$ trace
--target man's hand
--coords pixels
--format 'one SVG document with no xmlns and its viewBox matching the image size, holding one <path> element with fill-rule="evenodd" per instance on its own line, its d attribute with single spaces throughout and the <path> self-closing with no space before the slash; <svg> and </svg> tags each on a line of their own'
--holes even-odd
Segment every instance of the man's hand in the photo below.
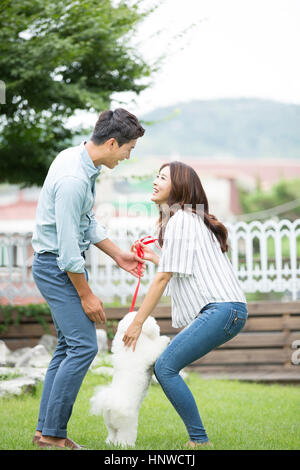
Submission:
<svg viewBox="0 0 300 470">
<path fill-rule="evenodd" d="M 90 320 L 96 323 L 106 323 L 106 318 L 103 307 L 103 303 L 98 297 L 94 295 L 87 282 L 83 273 L 74 273 L 67 271 L 67 273 L 78 294 L 80 298 L 82 307 L 87 316 L 91 319 Z"/>
<path fill-rule="evenodd" d="M 91 321 L 95 322 L 96 323 L 104 323 L 106 322 L 106 318 L 104 310 L 102 301 L 96 296 L 92 293 L 92 292 L 88 294 L 81 297 L 81 303 L 84 311 Z"/>
<path fill-rule="evenodd" d="M 143 259 L 139 257 L 134 253 L 124 252 L 109 239 L 107 238 L 100 242 L 93 244 L 98 248 L 111 257 L 121 268 L 130 273 L 134 276 L 138 278 L 139 277 L 138 270 L 138 265 L 139 261 L 142 264 L 141 269 L 141 275 L 142 277 L 145 270 L 145 263 Z"/>
<path fill-rule="evenodd" d="M 127 252 L 123 252 L 119 254 L 114 258 L 116 262 L 121 268 L 130 273 L 135 277 L 139 277 L 138 272 L 138 266 L 139 262 L 142 263 L 141 270 L 141 275 L 142 277 L 145 270 L 145 263 L 143 259 L 139 257 L 134 253 Z"/>
</svg>

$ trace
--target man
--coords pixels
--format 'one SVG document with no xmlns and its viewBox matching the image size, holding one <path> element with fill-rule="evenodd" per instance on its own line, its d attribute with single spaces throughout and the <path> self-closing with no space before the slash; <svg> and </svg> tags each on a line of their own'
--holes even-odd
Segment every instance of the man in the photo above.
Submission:
<svg viewBox="0 0 300 470">
<path fill-rule="evenodd" d="M 104 323 L 106 319 L 102 301 L 94 295 L 88 284 L 84 253 L 89 247 L 91 243 L 113 258 L 120 267 L 138 278 L 138 263 L 142 261 L 142 274 L 144 270 L 144 261 L 135 254 L 122 252 L 107 236 L 105 227 L 96 221 L 93 211 L 95 196 L 95 181 L 101 170 L 102 165 L 112 169 L 121 161 L 130 158 L 130 153 L 139 137 L 143 136 L 144 130 L 135 116 L 120 108 L 113 111 L 105 111 L 101 113 L 89 141 L 62 151 L 51 164 L 40 195 L 37 210 L 36 225 L 32 240 L 32 245 L 35 252 L 32 270 L 35 282 L 50 307 L 53 320 L 58 336 L 58 344 L 48 368 L 44 383 L 37 428 L 33 441 L 40 447 L 67 447 L 75 449 L 82 448 L 67 437 L 67 424 L 71 415 L 73 405 L 83 380 L 91 363 L 98 351 L 97 344 L 95 323 Z"/>
</svg>

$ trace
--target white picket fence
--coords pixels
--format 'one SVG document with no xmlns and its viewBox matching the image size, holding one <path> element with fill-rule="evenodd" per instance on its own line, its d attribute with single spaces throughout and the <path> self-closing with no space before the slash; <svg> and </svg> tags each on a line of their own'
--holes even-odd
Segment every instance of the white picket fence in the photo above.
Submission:
<svg viewBox="0 0 300 470">
<path fill-rule="evenodd" d="M 245 293 L 262 292 L 283 292 L 288 294 L 292 300 L 300 299 L 300 218 L 292 222 L 288 220 L 268 220 L 264 222 L 254 221 L 248 223 L 240 222 L 224 224 L 228 227 L 230 250 L 228 254 Z M 31 268 L 33 256 L 31 244 L 31 233 L 24 234 L 18 233 L 1 233 L 0 238 L 0 302 L 21 303 L 24 299 L 28 299 L 32 302 L 37 301 L 41 298 L 32 278 Z M 86 262 L 89 273 L 89 280 L 92 290 L 105 302 L 110 302 L 117 299 L 123 304 L 131 301 L 137 284 L 137 279 L 117 266 L 113 260 L 98 249 L 93 245 L 86 254 Z M 121 248 L 128 251 L 135 240 L 147 235 L 155 236 L 153 220 L 129 219 L 116 219 L 110 223 L 108 234 L 109 238 Z M 145 294 L 157 268 L 151 263 L 147 263 L 147 268 L 141 282 L 139 295 Z"/>
</svg>

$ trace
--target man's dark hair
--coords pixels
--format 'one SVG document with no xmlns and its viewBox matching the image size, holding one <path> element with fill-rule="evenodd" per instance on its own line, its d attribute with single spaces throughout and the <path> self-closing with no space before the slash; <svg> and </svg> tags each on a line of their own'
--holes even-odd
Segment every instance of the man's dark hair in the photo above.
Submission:
<svg viewBox="0 0 300 470">
<path fill-rule="evenodd" d="M 109 139 L 114 137 L 120 146 L 136 138 L 143 136 L 145 131 L 135 116 L 124 109 L 119 108 L 114 111 L 108 110 L 102 112 L 99 117 L 96 123 L 91 139 L 96 145 L 101 145 Z"/>
</svg>

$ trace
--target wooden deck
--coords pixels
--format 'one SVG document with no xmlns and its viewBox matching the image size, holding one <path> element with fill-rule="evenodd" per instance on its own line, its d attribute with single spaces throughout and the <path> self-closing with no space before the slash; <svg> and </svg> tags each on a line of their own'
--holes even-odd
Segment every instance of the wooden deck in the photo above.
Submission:
<svg viewBox="0 0 300 470">
<path fill-rule="evenodd" d="M 299 372 L 295 371 L 261 371 L 245 372 L 241 371 L 229 372 L 224 373 L 220 371 L 221 372 L 216 372 L 204 373 L 200 370 L 199 375 L 204 379 L 219 379 L 244 381 L 248 382 L 261 383 L 270 383 L 291 384 L 300 385 L 300 381 Z M 189 368 L 192 372 L 196 372 L 198 369 Z"/>
<path fill-rule="evenodd" d="M 192 364 L 188 369 L 197 372 L 204 378 L 215 378 L 220 379 L 224 378 L 247 381 L 273 383 L 271 382 L 300 384 L 300 357 L 300 348 L 297 353 L 296 347 L 300 347 L 300 301 L 288 302 L 248 302 L 248 309 L 249 315 L 246 325 L 240 334 L 231 340 Z M 24 318 L 18 326 L 10 325 L 6 333 L 0 336 L 11 350 L 27 346 L 32 347 L 38 343 L 40 337 L 44 332 L 41 325 L 36 323 L 34 319 Z M 181 330 L 172 328 L 171 323 L 171 311 L 169 306 L 158 306 L 155 310 L 154 314 L 160 326 L 161 334 L 166 334 L 172 337 Z M 128 308 L 112 308 L 106 310 L 107 320 L 119 320 L 128 312 Z M 55 335 L 55 330 L 49 315 L 48 322 L 51 333 Z M 1 305 L 0 307 L 0 324 L 1 320 Z"/>
</svg>

